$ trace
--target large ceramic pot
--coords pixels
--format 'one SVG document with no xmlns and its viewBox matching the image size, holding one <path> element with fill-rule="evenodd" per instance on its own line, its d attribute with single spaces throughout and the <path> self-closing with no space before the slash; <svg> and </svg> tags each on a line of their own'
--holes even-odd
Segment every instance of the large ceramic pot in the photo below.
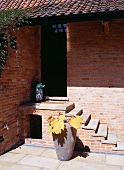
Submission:
<svg viewBox="0 0 124 170">
<path fill-rule="evenodd" d="M 63 130 L 61 134 L 51 134 L 53 135 L 53 139 L 56 152 L 57 156 L 60 161 L 65 161 L 70 160 L 73 154 L 74 149 L 76 140 L 76 136 L 77 130 L 73 128 L 67 123 L 65 123 L 65 127 L 64 132 Z"/>
</svg>

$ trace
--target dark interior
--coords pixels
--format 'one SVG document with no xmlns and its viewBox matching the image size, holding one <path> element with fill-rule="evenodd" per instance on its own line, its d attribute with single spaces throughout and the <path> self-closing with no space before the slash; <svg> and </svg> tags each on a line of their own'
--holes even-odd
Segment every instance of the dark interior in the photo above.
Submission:
<svg viewBox="0 0 124 170">
<path fill-rule="evenodd" d="M 67 95 L 67 84 L 66 57 L 66 25 L 64 24 L 58 24 L 54 25 L 46 25 L 42 26 L 42 29 L 41 40 L 42 38 L 41 45 L 42 43 L 41 48 L 41 75 L 42 83 L 44 83 L 45 84 L 44 93 L 45 96 L 62 96 L 66 97 Z"/>
<path fill-rule="evenodd" d="M 36 139 L 42 139 L 42 117 L 37 115 L 31 115 L 30 118 L 30 137 Z"/>
</svg>

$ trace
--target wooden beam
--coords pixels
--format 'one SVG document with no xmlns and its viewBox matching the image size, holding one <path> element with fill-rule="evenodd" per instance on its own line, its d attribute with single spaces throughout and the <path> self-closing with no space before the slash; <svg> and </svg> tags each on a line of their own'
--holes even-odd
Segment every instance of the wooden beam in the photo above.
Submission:
<svg viewBox="0 0 124 170">
<path fill-rule="evenodd" d="M 105 33 L 109 32 L 110 28 L 109 25 L 109 21 L 102 21 L 103 29 L 103 30 Z"/>
</svg>

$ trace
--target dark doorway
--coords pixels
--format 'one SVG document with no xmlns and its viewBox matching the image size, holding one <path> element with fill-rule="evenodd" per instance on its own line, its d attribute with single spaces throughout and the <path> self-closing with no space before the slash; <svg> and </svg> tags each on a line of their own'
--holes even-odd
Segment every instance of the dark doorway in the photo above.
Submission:
<svg viewBox="0 0 124 170">
<path fill-rule="evenodd" d="M 30 137 L 36 139 L 42 139 L 42 117 L 38 115 L 31 115 L 30 118 Z"/>
<path fill-rule="evenodd" d="M 41 78 L 43 83 L 45 84 L 44 93 L 45 96 L 62 96 L 66 97 L 67 95 L 67 73 L 66 66 L 67 68 L 66 53 L 67 53 L 66 48 L 66 24 L 57 24 L 55 25 L 43 25 L 42 28 L 42 32 L 41 36 L 42 40 L 41 44 L 41 55 L 42 53 L 41 60 Z"/>
</svg>

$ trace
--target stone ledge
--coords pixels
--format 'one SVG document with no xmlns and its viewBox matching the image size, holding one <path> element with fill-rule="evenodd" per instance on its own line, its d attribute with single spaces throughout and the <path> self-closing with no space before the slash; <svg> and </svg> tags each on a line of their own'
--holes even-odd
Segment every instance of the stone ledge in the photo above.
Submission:
<svg viewBox="0 0 124 170">
<path fill-rule="evenodd" d="M 20 108 L 33 108 L 37 110 L 54 110 L 61 111 L 65 111 L 69 112 L 71 110 L 75 107 L 74 103 L 68 103 L 70 102 L 64 103 L 59 104 L 61 103 L 57 104 L 59 103 L 52 103 L 42 102 L 40 103 L 28 103 L 22 104 L 21 103 Z"/>
</svg>

